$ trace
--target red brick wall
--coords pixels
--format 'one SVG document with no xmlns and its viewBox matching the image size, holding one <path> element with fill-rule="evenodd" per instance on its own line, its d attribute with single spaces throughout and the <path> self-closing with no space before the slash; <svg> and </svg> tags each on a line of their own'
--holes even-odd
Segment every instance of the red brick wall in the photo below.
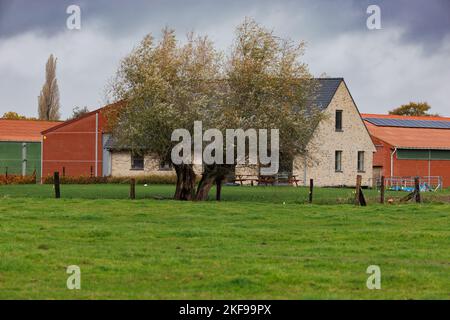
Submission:
<svg viewBox="0 0 450 320">
<path fill-rule="evenodd" d="M 391 162 L 390 157 L 391 159 L 392 146 L 386 143 L 385 142 L 374 137 L 372 137 L 375 146 L 377 151 L 374 153 L 373 166 L 376 167 L 382 167 L 382 171 L 381 175 L 383 175 L 386 177 L 390 176 L 391 168 Z"/>
<path fill-rule="evenodd" d="M 88 116 L 78 119 L 45 134 L 43 138 L 43 177 L 53 175 L 53 172 L 58 171 L 63 175 L 63 167 L 66 176 L 90 176 L 92 166 L 92 172 L 95 177 L 95 130 L 96 114 L 94 113 Z M 99 112 L 99 121 L 98 142 L 97 150 L 98 154 L 98 176 L 102 176 L 102 130 L 105 121 Z"/>
<path fill-rule="evenodd" d="M 429 162 L 426 160 L 400 160 L 395 157 L 394 166 L 394 176 L 441 176 L 443 180 L 443 187 L 450 187 L 450 160 L 431 160 L 431 170 L 429 174 Z"/>
<path fill-rule="evenodd" d="M 443 187 L 450 187 L 450 161 L 440 160 L 435 160 L 431 161 L 431 172 L 429 175 L 428 160 L 399 160 L 395 154 L 394 159 L 394 170 L 393 175 L 397 177 L 422 176 L 441 176 L 443 179 Z M 389 178 L 391 175 L 391 152 L 393 151 L 393 147 L 385 142 L 374 137 L 372 139 L 378 151 L 374 154 L 373 167 L 382 167 L 382 175 Z"/>
</svg>

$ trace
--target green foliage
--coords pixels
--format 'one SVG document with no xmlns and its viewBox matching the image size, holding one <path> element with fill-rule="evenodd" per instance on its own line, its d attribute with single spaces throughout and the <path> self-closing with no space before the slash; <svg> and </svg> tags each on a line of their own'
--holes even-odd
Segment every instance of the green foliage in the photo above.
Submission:
<svg viewBox="0 0 450 320">
<path fill-rule="evenodd" d="M 26 120 L 24 119 L 31 120 L 37 120 L 34 118 L 27 118 L 26 116 L 20 115 L 18 113 L 11 111 L 7 112 L 5 112 L 2 117 L 2 119 L 17 120 Z"/>
<path fill-rule="evenodd" d="M 236 30 L 231 54 L 227 58 L 225 72 L 226 90 L 224 102 L 218 116 L 218 128 L 231 128 L 280 129 L 280 153 L 287 159 L 293 159 L 294 155 L 304 154 L 311 135 L 323 116 L 318 108 L 311 108 L 308 102 L 317 86 L 310 73 L 306 64 L 301 61 L 304 51 L 304 42 L 297 43 L 281 38 L 252 20 L 247 18 Z"/>
<path fill-rule="evenodd" d="M 303 153 L 311 135 L 323 115 L 314 108 L 308 108 L 306 99 L 314 93 L 316 85 L 306 66 L 301 60 L 304 50 L 304 44 L 282 39 L 250 19 L 246 19 L 236 30 L 235 39 L 230 53 L 226 54 L 217 51 L 207 37 L 196 37 L 190 33 L 185 44 L 178 43 L 173 30 L 164 29 L 160 42 L 156 43 L 152 35 L 147 35 L 136 49 L 123 60 L 110 89 L 111 95 L 117 100 L 126 100 L 127 104 L 118 117 L 113 117 L 111 126 L 118 145 L 134 150 L 146 150 L 156 155 L 162 160 L 170 161 L 170 152 L 175 143 L 171 141 L 171 135 L 174 129 L 183 128 L 192 133 L 194 121 L 203 121 L 203 128 L 216 128 L 222 131 L 233 128 L 280 129 L 280 151 L 287 158 Z"/>
<path fill-rule="evenodd" d="M 427 113 L 431 108 L 427 102 L 418 102 L 420 103 L 412 102 L 408 103 L 410 104 L 403 105 L 389 112 L 389 114 L 393 115 L 412 116 L 436 116 L 432 114 Z"/>
<path fill-rule="evenodd" d="M 164 161 L 169 161 L 171 150 L 175 143 L 171 141 L 171 134 L 175 129 L 184 128 L 192 131 L 194 121 L 206 119 L 204 110 L 213 104 L 216 88 L 214 80 L 217 76 L 219 67 L 216 53 L 210 41 L 205 37 L 195 37 L 191 34 L 183 45 L 177 42 L 174 30 L 164 29 L 161 41 L 156 43 L 151 35 L 147 35 L 136 49 L 128 56 L 122 62 L 114 82 L 111 87 L 111 93 L 115 99 L 127 101 L 127 105 L 121 111 L 117 119 L 112 119 L 115 123 L 111 125 L 118 146 L 122 146 L 134 151 L 147 150 Z"/>
</svg>

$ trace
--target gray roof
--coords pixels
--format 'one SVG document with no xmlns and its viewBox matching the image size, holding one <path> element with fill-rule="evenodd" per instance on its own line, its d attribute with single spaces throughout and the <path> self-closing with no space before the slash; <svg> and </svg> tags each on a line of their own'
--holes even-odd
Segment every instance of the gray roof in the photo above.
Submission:
<svg viewBox="0 0 450 320">
<path fill-rule="evenodd" d="M 318 81 L 318 86 L 310 100 L 308 104 L 311 106 L 315 106 L 323 110 L 327 108 L 331 101 L 340 83 L 345 79 L 341 78 L 317 78 L 313 80 Z"/>
</svg>

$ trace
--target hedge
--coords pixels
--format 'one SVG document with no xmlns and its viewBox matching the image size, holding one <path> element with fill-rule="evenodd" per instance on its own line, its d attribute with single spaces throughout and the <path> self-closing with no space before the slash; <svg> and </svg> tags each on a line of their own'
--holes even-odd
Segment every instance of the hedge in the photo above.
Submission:
<svg viewBox="0 0 450 320">
<path fill-rule="evenodd" d="M 88 176 L 68 177 L 60 177 L 60 183 L 63 184 L 128 184 L 133 177 L 137 184 L 176 184 L 176 174 L 166 174 L 164 175 L 150 175 L 131 177 L 92 177 Z M 48 176 L 43 179 L 43 184 L 53 184 L 53 176 Z"/>
</svg>

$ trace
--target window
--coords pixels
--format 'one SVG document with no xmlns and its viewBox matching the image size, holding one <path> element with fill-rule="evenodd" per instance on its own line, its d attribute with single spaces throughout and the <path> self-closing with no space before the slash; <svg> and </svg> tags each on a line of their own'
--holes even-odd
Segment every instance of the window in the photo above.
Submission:
<svg viewBox="0 0 450 320">
<path fill-rule="evenodd" d="M 168 161 L 161 161 L 159 165 L 159 171 L 171 171 L 172 169 L 172 164 Z"/>
<path fill-rule="evenodd" d="M 365 162 L 364 164 L 365 156 L 365 152 L 363 151 L 359 151 L 358 153 L 358 157 L 357 168 L 359 172 L 364 172 L 365 170 Z"/>
<path fill-rule="evenodd" d="M 343 131 L 343 111 L 341 110 L 336 110 L 336 117 L 335 121 L 336 131 Z"/>
<path fill-rule="evenodd" d="M 133 152 L 131 155 L 131 169 L 134 170 L 143 170 L 144 168 L 144 157 L 142 154 L 136 153 Z"/>
<path fill-rule="evenodd" d="M 342 151 L 336 151 L 335 154 L 335 171 L 338 172 L 342 172 Z"/>
</svg>

